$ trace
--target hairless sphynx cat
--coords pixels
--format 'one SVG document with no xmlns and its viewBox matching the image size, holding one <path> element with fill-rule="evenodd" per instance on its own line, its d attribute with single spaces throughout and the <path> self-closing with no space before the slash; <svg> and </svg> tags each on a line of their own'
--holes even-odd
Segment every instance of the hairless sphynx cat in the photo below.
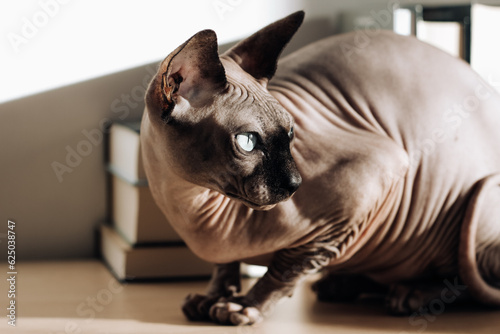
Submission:
<svg viewBox="0 0 500 334">
<path fill-rule="evenodd" d="M 500 306 L 500 96 L 464 62 L 415 39 L 381 31 L 367 33 L 368 43 L 362 48 L 355 48 L 355 33 L 337 35 L 312 44 L 278 61 L 281 51 L 302 23 L 304 12 L 297 12 L 260 30 L 220 56 L 214 31 L 200 31 L 163 60 L 147 91 L 141 133 L 145 169 L 154 199 L 180 236 L 197 256 L 217 264 L 206 295 L 188 295 L 182 308 L 188 319 L 238 325 L 258 322 L 307 275 L 323 270 L 328 273 L 315 286 L 321 300 L 344 300 L 358 297 L 361 293 L 386 290 L 389 310 L 398 315 L 413 312 L 435 298 L 472 297 L 488 305 Z M 268 272 L 244 295 L 240 294 L 239 262 L 268 265 Z"/>
</svg>

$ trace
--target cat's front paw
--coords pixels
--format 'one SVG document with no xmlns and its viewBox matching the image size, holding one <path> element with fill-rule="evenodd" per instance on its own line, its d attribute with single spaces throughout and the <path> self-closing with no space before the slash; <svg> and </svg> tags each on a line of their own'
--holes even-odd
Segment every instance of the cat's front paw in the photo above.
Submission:
<svg viewBox="0 0 500 334">
<path fill-rule="evenodd" d="M 231 298 L 220 298 L 210 309 L 209 315 L 212 320 L 217 323 L 227 325 L 252 325 L 260 322 L 263 320 L 263 316 L 260 310 L 254 305 L 245 299 L 245 297 L 233 297 Z"/>
<path fill-rule="evenodd" d="M 185 315 L 189 320 L 194 321 L 210 321 L 211 319 L 209 313 L 211 308 L 220 298 L 220 296 L 209 296 L 198 294 L 189 294 L 185 299 L 182 305 L 182 310 Z"/>
</svg>

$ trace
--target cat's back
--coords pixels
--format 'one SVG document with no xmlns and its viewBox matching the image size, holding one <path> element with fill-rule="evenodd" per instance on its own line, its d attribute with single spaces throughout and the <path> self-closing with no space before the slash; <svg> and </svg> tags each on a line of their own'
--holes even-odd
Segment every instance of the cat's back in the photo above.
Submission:
<svg viewBox="0 0 500 334">
<path fill-rule="evenodd" d="M 389 151 L 403 151 L 409 159 L 409 167 L 404 179 L 401 196 L 392 203 L 395 216 L 388 222 L 398 234 L 389 234 L 366 246 L 364 251 L 353 261 L 363 267 L 372 257 L 382 259 L 391 258 L 395 261 L 410 257 L 420 247 L 416 238 L 409 238 L 415 242 L 414 248 L 407 241 L 412 230 L 420 230 L 427 237 L 443 237 L 426 249 L 428 261 L 417 266 L 416 261 L 407 261 L 408 266 L 414 265 L 416 272 L 422 272 L 438 253 L 445 259 L 453 258 L 454 249 L 437 249 L 446 245 L 447 239 L 457 234 L 460 219 L 447 219 L 449 213 L 462 206 L 466 194 L 477 180 L 500 170 L 500 99 L 495 91 L 473 72 L 468 64 L 412 37 L 400 36 L 390 32 L 361 33 L 355 32 L 336 36 L 314 43 L 283 59 L 269 89 L 296 119 L 298 143 L 295 150 L 297 156 L 314 156 L 318 159 L 307 159 L 298 167 L 305 171 L 334 170 L 338 167 L 336 157 L 368 151 L 374 156 L 380 154 L 380 148 L 385 145 Z M 411 269 L 395 267 L 394 277 L 404 272 L 411 274 Z M 325 181 L 321 185 L 326 195 L 331 185 Z M 377 145 L 377 138 L 390 140 Z M 303 189 L 309 178 L 305 175 Z M 323 176 L 324 180 L 337 180 Z M 379 248 L 381 239 L 385 246 Z"/>
</svg>

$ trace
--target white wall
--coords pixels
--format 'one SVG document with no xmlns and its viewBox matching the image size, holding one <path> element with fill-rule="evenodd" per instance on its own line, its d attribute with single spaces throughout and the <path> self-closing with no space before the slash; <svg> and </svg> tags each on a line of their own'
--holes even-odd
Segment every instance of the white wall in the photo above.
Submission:
<svg viewBox="0 0 500 334">
<path fill-rule="evenodd" d="M 67 0 L 2 0 L 0 4 L 0 46 L 2 57 L 0 64 L 0 73 L 10 83 L 0 89 L 0 102 L 14 97 L 18 97 L 119 71 L 154 61 L 160 58 L 199 30 L 211 28 L 220 33 L 220 43 L 226 43 L 246 35 L 276 17 L 275 12 L 285 7 L 290 8 L 294 7 L 294 2 L 258 0 L 193 0 L 175 1 L 153 0 L 140 1 L 134 0 L 87 0 L 83 1 Z M 25 82 L 25 74 L 34 78 L 28 86 Z"/>
</svg>

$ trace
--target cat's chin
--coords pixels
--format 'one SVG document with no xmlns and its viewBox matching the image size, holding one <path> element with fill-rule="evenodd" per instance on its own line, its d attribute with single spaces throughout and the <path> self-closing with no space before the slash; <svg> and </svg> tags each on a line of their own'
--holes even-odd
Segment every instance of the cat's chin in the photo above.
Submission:
<svg viewBox="0 0 500 334">
<path fill-rule="evenodd" d="M 266 211 L 270 210 L 276 206 L 277 204 L 278 203 L 262 205 L 252 202 L 242 198 L 239 198 L 238 200 L 248 207 L 252 209 L 262 211 Z"/>
<path fill-rule="evenodd" d="M 262 205 L 258 205 L 251 203 L 253 204 L 248 203 L 244 201 L 242 201 L 246 206 L 252 209 L 262 211 L 267 211 L 272 209 L 278 204 Z"/>
<path fill-rule="evenodd" d="M 258 204 L 256 203 L 236 195 L 231 193 L 226 193 L 226 197 L 227 196 L 232 199 L 238 201 L 242 203 L 246 206 L 252 209 L 262 211 L 266 211 L 270 210 L 275 207 L 278 203 L 268 204 Z"/>
</svg>

